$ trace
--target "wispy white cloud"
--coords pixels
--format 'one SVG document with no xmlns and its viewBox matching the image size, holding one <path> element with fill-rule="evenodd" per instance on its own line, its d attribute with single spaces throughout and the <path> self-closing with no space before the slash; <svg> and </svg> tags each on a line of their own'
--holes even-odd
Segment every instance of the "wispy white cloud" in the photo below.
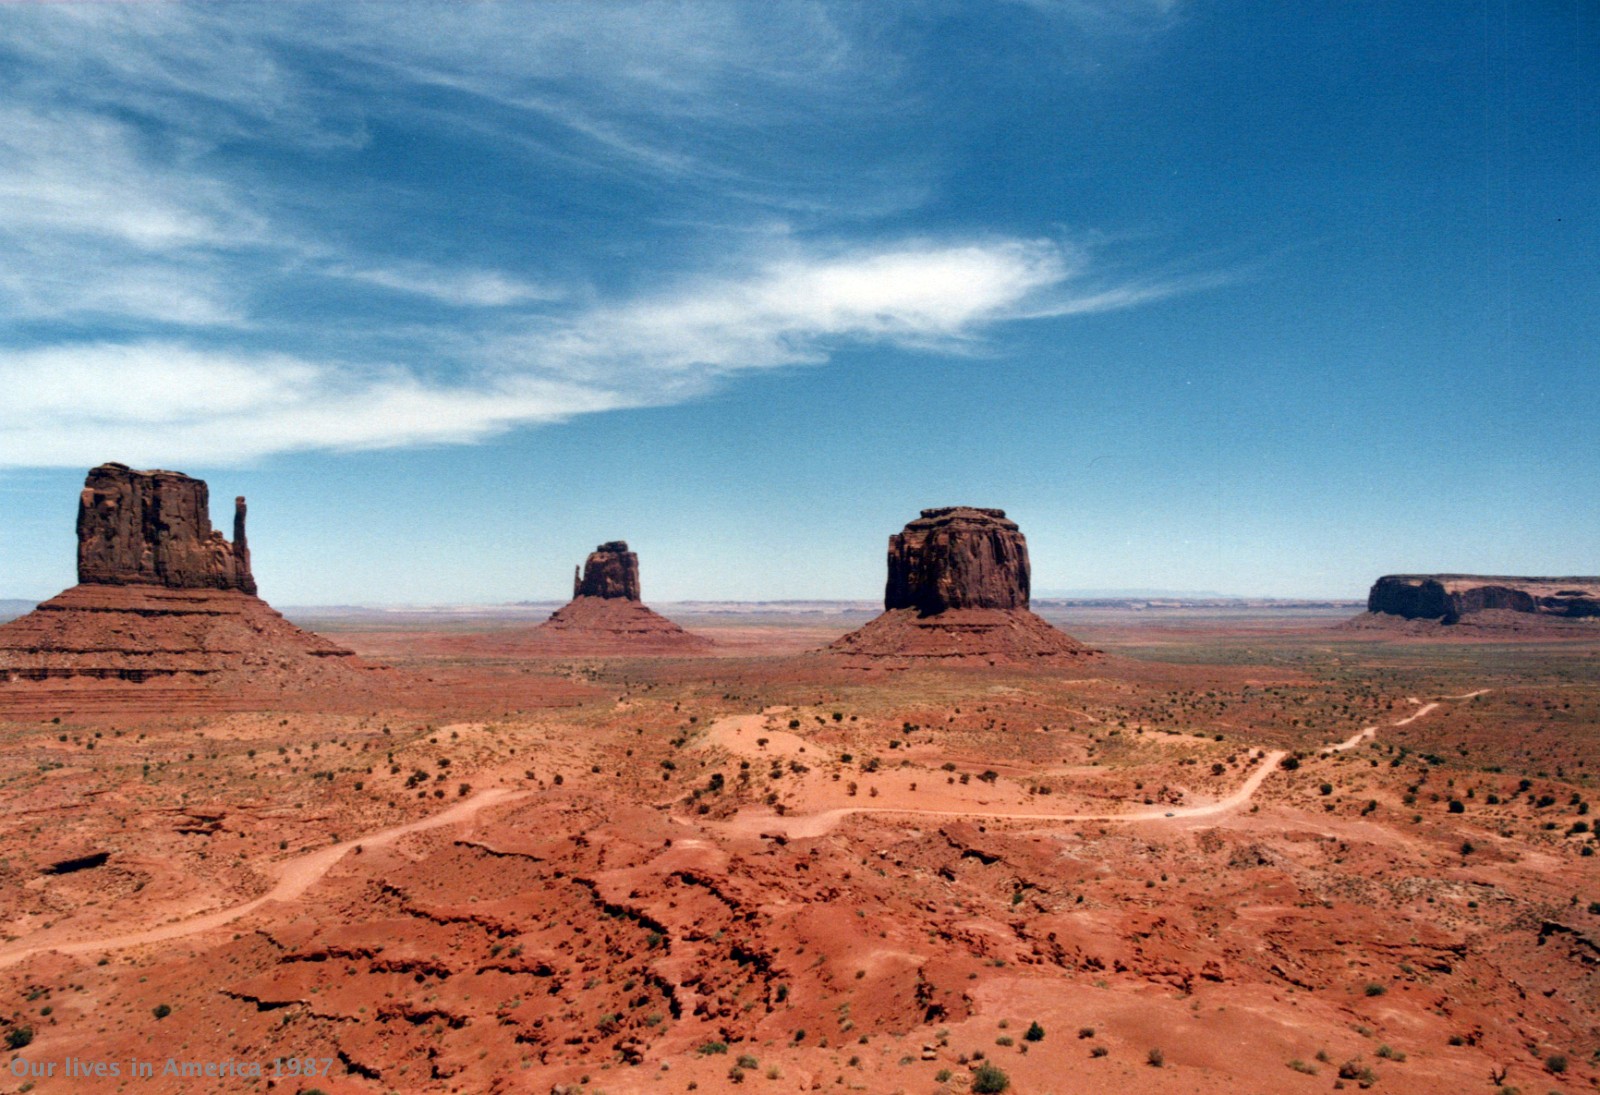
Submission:
<svg viewBox="0 0 1600 1095">
<path fill-rule="evenodd" d="M 302 73 L 284 59 L 281 48 L 289 39 L 271 37 L 273 23 L 308 28 L 296 38 L 303 45 L 317 41 L 309 25 L 319 5 L 291 4 L 223 8 L 202 4 L 93 3 L 89 4 L 9 4 L 0 9 L 0 50 L 14 62 L 8 94 L 14 101 L 71 101 L 81 109 L 157 123 L 168 132 L 209 147 L 226 140 L 289 136 L 299 145 L 338 144 L 360 139 L 359 125 L 348 133 L 348 113 L 306 81 Z"/>
<path fill-rule="evenodd" d="M 1038 319 L 1084 315 L 1128 309 L 1183 294 L 1198 292 L 1234 283 L 1244 275 L 1237 269 L 1225 269 L 1203 273 L 1175 273 L 1162 276 L 1142 276 L 1119 283 L 1100 274 L 1101 287 L 1065 288 L 1061 291 L 1045 294 L 1034 304 L 1015 318 Z"/>
<path fill-rule="evenodd" d="M 8 252 L 0 270 L 0 315 L 17 320 L 104 317 L 175 326 L 248 326 L 249 290 L 267 274 L 292 265 L 300 277 L 340 277 L 461 307 L 503 307 L 560 297 L 558 290 L 495 270 L 448 267 L 414 261 L 360 265 L 336 256 L 300 229 L 277 226 L 245 197 L 244 188 L 200 166 L 165 134 L 158 140 L 125 118 L 73 109 L 0 104 L 0 243 Z"/>
<path fill-rule="evenodd" d="M 183 262 L 122 252 L 112 248 L 58 240 L 12 240 L 4 262 L 0 264 L 0 316 L 13 321 L 82 320 L 86 317 L 136 317 L 143 322 L 166 326 L 241 328 L 250 324 L 239 292 L 215 265 L 194 256 Z"/>
<path fill-rule="evenodd" d="M 759 265 L 742 277 L 703 282 L 655 297 L 594 306 L 520 334 L 486 340 L 455 379 L 423 378 L 414 369 L 198 348 L 180 342 L 86 343 L 0 353 L 0 388 L 9 392 L 5 415 L 0 420 L 0 467 L 92 464 L 111 456 L 136 462 L 216 464 L 305 449 L 375 448 L 474 441 L 516 426 L 553 422 L 588 413 L 678 402 L 699 396 L 738 372 L 820 362 L 843 345 L 899 345 L 952 350 L 969 346 L 995 324 L 1026 314 L 1048 295 L 1059 307 L 1079 261 L 1056 245 L 1027 241 L 995 241 L 961 245 L 918 243 L 820 254 L 791 253 Z M 1114 307 L 1117 297 L 1086 297 L 1085 308 Z"/>
<path fill-rule="evenodd" d="M 198 419 L 276 410 L 303 400 L 308 389 L 326 390 L 330 370 L 282 355 L 260 355 L 250 358 L 200 351 L 177 343 L 149 342 L 132 345 L 105 343 L 50 347 L 12 353 L 0 360 L 0 383 L 8 392 L 8 427 L 20 422 L 48 419 L 64 425 L 74 420 L 91 423 L 142 422 L 165 428 Z"/>
<path fill-rule="evenodd" d="M 593 162 L 673 175 L 706 172 L 781 181 L 797 167 L 791 162 L 757 170 L 726 131 L 752 133 L 843 111 L 863 116 L 890 108 L 896 59 L 886 49 L 867 49 L 838 22 L 845 10 L 819 3 L 769 5 L 619 0 L 613 3 L 413 4 L 400 16 L 388 5 L 292 3 L 218 7 L 200 4 L 9 5 L 0 10 L 0 50 L 17 58 L 26 76 L 11 93 L 25 100 L 70 91 L 74 102 L 139 116 L 202 143 L 243 137 L 307 144 L 358 144 L 367 139 L 367 117 L 415 113 L 417 89 L 447 89 L 466 98 L 452 105 L 433 96 L 426 109 L 485 125 L 483 103 L 511 111 L 504 123 L 526 141 L 526 116 L 540 116 L 590 148 Z M 307 57 L 346 84 L 338 95 L 302 71 Z"/>
<path fill-rule="evenodd" d="M 161 163 L 139 152 L 134 130 L 107 117 L 70 110 L 47 110 L 0 106 L 0 231 L 21 235 L 42 233 L 101 238 L 149 252 L 235 242 L 259 237 L 261 221 L 234 202 L 223 188 L 201 174 Z"/>
<path fill-rule="evenodd" d="M 694 398 L 741 372 L 824 362 L 846 344 L 969 351 L 1006 320 L 1128 307 L 1175 290 L 1173 283 L 1103 284 L 1084 254 L 1052 242 L 1012 239 L 804 244 L 786 231 L 743 241 L 761 253 L 730 257 L 727 232 L 662 261 L 661 289 L 600 299 L 570 267 L 561 278 L 469 257 L 496 230 L 426 188 L 425 172 L 370 204 L 355 162 L 344 163 L 308 193 L 304 168 L 356 155 L 376 121 L 408 136 L 478 126 L 498 140 L 471 147 L 498 162 L 502 147 L 559 157 L 569 185 L 585 188 L 596 171 L 628 176 L 638 192 L 686 188 L 711 196 L 652 216 L 713 213 L 746 226 L 773 223 L 775 208 L 860 231 L 866 218 L 926 190 L 890 157 L 864 165 L 839 152 L 839 134 L 898 106 L 897 57 L 859 25 L 851 7 L 640 3 L 416 4 L 399 19 L 388 6 L 359 4 L 0 6 L 0 61 L 18 72 L 0 113 L 0 316 L 32 327 L 11 349 L 0 343 L 0 466 L 241 461 L 279 452 L 469 442 L 518 426 Z M 401 241 L 361 223 L 363 211 L 402 208 L 438 217 Z M 447 320 L 403 313 L 397 293 L 461 310 Z M 455 260 L 425 260 L 405 250 L 444 237 Z M 367 315 L 387 332 L 358 345 L 351 335 Z M 693 279 L 680 272 L 717 261 L 720 271 Z M 268 330 L 285 352 L 259 350 Z M 494 238 L 479 253 L 505 254 Z"/>
<path fill-rule="evenodd" d="M 221 251 L 261 243 L 265 230 L 264 220 L 236 199 L 229 188 L 202 173 L 148 154 L 137 131 L 123 121 L 83 111 L 13 105 L 0 106 L 0 242 L 7 259 L 0 267 L 0 315 L 26 320 L 84 315 L 133 316 L 182 325 L 236 323 L 242 316 L 237 294 L 217 274 L 214 257 Z"/>
<path fill-rule="evenodd" d="M 442 268 L 420 263 L 405 263 L 396 265 L 368 267 L 332 266 L 325 271 L 329 276 L 350 279 L 403 293 L 429 298 L 452 306 L 497 308 L 534 302 L 558 300 L 567 295 L 562 289 L 538 284 L 494 270 Z"/>
<path fill-rule="evenodd" d="M 604 4 L 553 3 L 536 6 L 443 4 L 414 8 L 410 19 L 396 20 L 383 7 L 343 5 L 315 30 L 319 40 L 356 49 L 377 68 L 411 81 L 451 88 L 506 105 L 548 114 L 613 149 L 651 159 L 670 146 L 682 148 L 683 124 L 706 120 L 751 129 L 802 119 L 821 108 L 865 110 L 863 91 L 889 92 L 897 62 L 885 49 L 868 49 L 838 21 L 843 10 L 823 4 L 755 5 L 645 1 Z M 656 165 L 669 167 L 682 163 L 674 154 Z"/>
<path fill-rule="evenodd" d="M 446 386 L 426 383 L 405 369 L 310 361 L 286 355 L 199 350 L 179 344 L 146 342 L 134 344 L 91 343 L 0 355 L 0 382 L 13 396 L 0 423 L 0 467 L 74 466 L 110 458 L 148 464 L 237 462 L 275 453 L 316 449 L 387 448 L 421 444 L 471 441 L 514 425 L 553 421 L 620 405 L 604 390 L 536 376 L 518 376 Z"/>
<path fill-rule="evenodd" d="M 681 377 L 819 361 L 839 342 L 953 345 L 1008 315 L 1045 288 L 1059 284 L 1073 271 L 1061 248 L 1045 243 L 1001 241 L 957 246 L 918 244 L 863 249 L 832 255 L 791 255 L 765 264 L 742 279 L 704 282 L 669 294 L 594 309 L 554 329 L 502 340 L 495 348 L 495 357 L 559 370 L 564 375 L 588 378 L 622 371 L 637 377 Z"/>
<path fill-rule="evenodd" d="M 1134 32 L 1154 32 L 1168 29 L 1177 20 L 1184 0 L 1011 0 L 1048 15 L 1069 20 L 1087 31 L 1114 34 Z"/>
<path fill-rule="evenodd" d="M 91 317 L 180 326 L 243 325 L 261 285 L 288 265 L 300 276 L 335 276 L 464 307 L 506 308 L 562 295 L 545 281 L 468 262 L 459 267 L 359 252 L 358 233 L 342 231 L 337 242 L 307 216 L 306 197 L 274 172 L 273 156 L 361 146 L 371 114 L 403 126 L 444 117 L 449 128 L 472 126 L 505 149 L 559 156 L 566 167 L 664 176 L 722 192 L 725 202 L 814 204 L 818 188 L 793 159 L 757 168 L 738 135 L 856 104 L 861 80 L 882 81 L 885 64 L 865 65 L 823 6 L 800 5 L 782 14 L 725 4 L 417 4 L 398 19 L 389 7 L 365 5 L 0 5 L 0 65 L 8 69 L 7 103 L 0 107 L 0 242 L 14 257 L 0 273 L 0 315 L 22 320 Z M 246 175 L 223 146 L 268 152 Z"/>
</svg>

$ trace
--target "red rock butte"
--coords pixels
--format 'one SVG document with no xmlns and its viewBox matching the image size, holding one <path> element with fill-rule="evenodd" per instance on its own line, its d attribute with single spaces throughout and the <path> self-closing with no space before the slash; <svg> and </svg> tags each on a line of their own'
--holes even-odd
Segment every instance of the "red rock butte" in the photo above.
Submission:
<svg viewBox="0 0 1600 1095">
<path fill-rule="evenodd" d="M 637 602 L 641 600 L 638 557 L 636 553 L 629 550 L 626 541 L 612 541 L 600 545 L 587 558 L 581 570 L 575 568 L 573 596 L 606 599 L 620 599 Z"/>
<path fill-rule="evenodd" d="M 1523 577 L 1452 574 L 1403 574 L 1380 576 L 1369 592 L 1368 611 L 1349 623 L 1356 628 L 1389 627 L 1439 629 L 1463 626 L 1472 629 L 1593 633 L 1600 630 L 1600 577 Z"/>
<path fill-rule="evenodd" d="M 642 604 L 638 558 L 625 541 L 611 541 L 600 545 L 587 558 L 581 571 L 574 575 L 574 599 L 533 630 L 532 637 L 536 642 L 558 645 L 565 652 L 618 653 L 693 652 L 711 647 L 711 641 L 689 632 Z"/>
<path fill-rule="evenodd" d="M 154 585 L 177 589 L 231 589 L 254 595 L 258 591 L 251 570 L 245 529 L 246 505 L 244 497 L 236 498 L 232 543 L 210 525 L 208 485 L 181 473 L 161 470 L 138 471 L 110 462 L 89 471 L 81 496 L 77 522 L 79 583 L 99 585 Z"/>
<path fill-rule="evenodd" d="M 232 542 L 211 527 L 207 483 L 170 470 L 139 471 L 114 462 L 91 469 L 80 497 L 77 525 L 79 583 L 0 628 L 0 682 L 107 680 L 139 682 L 162 679 L 190 684 L 223 678 L 267 688 L 339 677 L 358 667 L 349 651 L 291 624 L 257 596 L 245 532 L 246 500 L 236 498 Z"/>
<path fill-rule="evenodd" d="M 1030 567 L 1025 539 L 1016 523 L 1006 518 L 1003 510 L 958 506 L 925 510 L 901 532 L 890 537 L 884 614 L 827 647 L 832 652 L 868 659 L 943 658 L 979 662 L 1082 657 L 1097 653 L 1030 612 Z"/>
</svg>

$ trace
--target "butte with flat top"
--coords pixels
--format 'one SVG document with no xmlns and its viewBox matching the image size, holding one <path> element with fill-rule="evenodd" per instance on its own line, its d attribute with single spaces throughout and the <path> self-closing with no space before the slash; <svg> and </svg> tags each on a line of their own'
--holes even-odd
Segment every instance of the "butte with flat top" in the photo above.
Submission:
<svg viewBox="0 0 1600 1095">
<path fill-rule="evenodd" d="M 338 679 L 360 667 L 350 652 L 323 638 L 294 626 L 258 597 L 245 532 L 246 500 L 236 498 L 232 542 L 211 527 L 207 483 L 172 470 L 139 471 L 116 462 L 91 469 L 80 497 L 77 525 L 78 584 L 39 605 L 35 611 L 0 627 L 0 683 L 94 681 L 199 683 L 228 678 L 265 687 Z"/>
<path fill-rule="evenodd" d="M 1600 631 L 1600 577 L 1529 577 L 1450 574 L 1399 574 L 1380 577 L 1370 589 L 1367 612 L 1349 622 L 1348 627 L 1438 631 L 1443 635 L 1459 627 L 1472 631 L 1541 631 L 1553 634 L 1594 634 Z"/>
<path fill-rule="evenodd" d="M 976 663 L 1040 659 L 1074 659 L 1097 654 L 1030 611 L 1030 568 L 1026 542 L 1018 526 L 999 509 L 956 506 L 925 510 L 889 540 L 885 611 L 873 621 L 829 645 L 828 651 L 866 660 L 943 658 Z"/>
<path fill-rule="evenodd" d="M 581 570 L 574 575 L 574 598 L 532 631 L 534 638 L 572 652 L 614 653 L 695 652 L 711 647 L 710 641 L 689 632 L 642 604 L 638 557 L 623 540 L 600 544 L 587 558 Z"/>
</svg>

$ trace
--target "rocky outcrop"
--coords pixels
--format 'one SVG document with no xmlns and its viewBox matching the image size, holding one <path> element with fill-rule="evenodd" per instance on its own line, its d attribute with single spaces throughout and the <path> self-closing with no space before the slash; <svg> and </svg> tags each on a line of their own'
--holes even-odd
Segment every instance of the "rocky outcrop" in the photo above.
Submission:
<svg viewBox="0 0 1600 1095">
<path fill-rule="evenodd" d="M 210 527 L 207 484 L 174 471 L 137 471 L 110 462 L 88 472 L 77 519 L 79 584 L 42 603 L 33 611 L 0 627 L 0 683 L 27 688 L 28 682 L 113 681 L 140 684 L 151 681 L 188 685 L 230 683 L 242 688 L 271 691 L 300 686 L 339 685 L 361 666 L 348 650 L 291 624 L 257 596 L 245 533 L 245 499 L 236 499 L 233 542 Z M 0 695 L 0 709 L 17 696 Z"/>
<path fill-rule="evenodd" d="M 530 654 L 620 654 L 691 653 L 710 648 L 711 641 L 691 633 L 642 604 L 638 557 L 623 540 L 602 543 L 587 558 L 581 571 L 574 574 L 574 599 L 529 633 L 510 640 L 517 651 Z"/>
<path fill-rule="evenodd" d="M 1379 578 L 1369 593 L 1367 613 L 1388 615 L 1410 620 L 1433 620 L 1450 626 L 1481 613 L 1516 613 L 1545 618 L 1574 620 L 1600 617 L 1600 577 L 1544 578 L 1444 574 L 1436 575 L 1390 575 Z"/>
<path fill-rule="evenodd" d="M 587 557 L 580 576 L 575 574 L 574 597 L 591 597 L 607 599 L 620 599 L 637 602 L 641 600 L 638 557 L 630 551 L 625 541 L 612 541 L 600 545 Z"/>
<path fill-rule="evenodd" d="M 1030 569 L 1025 539 L 1017 525 L 1000 510 L 961 506 L 928 509 L 889 540 L 884 614 L 830 645 L 829 651 L 874 663 L 902 659 L 944 659 L 977 663 L 1077 657 L 1097 654 L 1029 611 Z"/>
<path fill-rule="evenodd" d="M 253 595 L 257 590 L 251 571 L 245 528 L 246 506 L 243 496 L 236 499 L 232 543 L 211 527 L 207 484 L 181 473 L 161 470 L 139 471 L 117 463 L 107 463 L 89 471 L 80 499 L 77 522 L 79 583 L 110 585 L 145 584 L 177 589 L 232 589 Z"/>
<path fill-rule="evenodd" d="M 1026 543 L 1016 523 L 1007 519 L 1003 510 L 969 507 L 927 508 L 900 533 L 890 536 L 885 606 L 889 610 L 912 608 L 927 616 L 955 608 L 1028 609 L 1030 593 L 1030 571 Z"/>
</svg>

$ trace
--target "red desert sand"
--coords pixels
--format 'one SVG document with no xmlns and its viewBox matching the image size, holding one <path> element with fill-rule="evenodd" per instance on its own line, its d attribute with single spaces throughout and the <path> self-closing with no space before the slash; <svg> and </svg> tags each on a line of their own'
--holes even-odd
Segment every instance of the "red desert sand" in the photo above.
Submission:
<svg viewBox="0 0 1600 1095">
<path fill-rule="evenodd" d="M 390 667 L 347 670 L 347 688 L 303 687 L 290 671 L 251 685 L 248 665 L 209 670 L 200 684 L 113 676 L 0 681 L 0 1031 L 8 1040 L 6 1090 L 44 1092 L 915 1092 L 1116 1093 L 1584 1091 L 1600 1079 L 1600 884 L 1592 808 L 1600 766 L 1600 641 L 1510 639 L 1493 644 L 1338 629 L 1339 610 L 1217 612 L 1175 605 L 1075 615 L 1063 657 L 900 657 L 886 673 L 846 656 L 797 649 L 846 620 L 765 612 L 676 614 L 720 643 L 715 657 L 474 651 L 506 628 L 490 614 L 439 624 L 321 617 L 328 644 Z M 205 564 L 153 572 L 234 582 L 207 592 L 146 581 L 125 588 L 246 597 L 247 558 L 197 529 Z M 986 514 L 993 552 L 975 556 L 985 599 L 1026 593 L 1021 538 Z M 1026 599 L 1008 606 L 946 604 L 939 614 L 1028 611 Z"/>
</svg>

